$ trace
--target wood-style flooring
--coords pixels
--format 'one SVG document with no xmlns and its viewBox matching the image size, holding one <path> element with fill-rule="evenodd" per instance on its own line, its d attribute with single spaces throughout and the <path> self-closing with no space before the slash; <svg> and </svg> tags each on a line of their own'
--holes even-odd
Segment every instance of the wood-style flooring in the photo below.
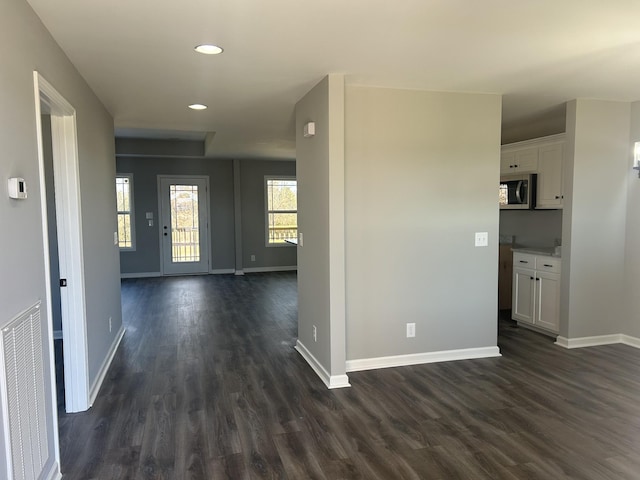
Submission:
<svg viewBox="0 0 640 480">
<path fill-rule="evenodd" d="M 589 480 L 640 479 L 640 350 L 621 345 L 568 350 L 555 346 L 551 339 L 501 321 L 499 343 L 503 357 L 349 373 L 351 388 L 329 391 L 294 349 L 297 333 L 297 297 L 295 273 L 122 280 L 123 312 L 127 331 L 94 406 L 87 412 L 60 416 L 61 461 L 65 480 L 166 479 L 367 479 L 474 479 L 572 479 Z"/>
</svg>

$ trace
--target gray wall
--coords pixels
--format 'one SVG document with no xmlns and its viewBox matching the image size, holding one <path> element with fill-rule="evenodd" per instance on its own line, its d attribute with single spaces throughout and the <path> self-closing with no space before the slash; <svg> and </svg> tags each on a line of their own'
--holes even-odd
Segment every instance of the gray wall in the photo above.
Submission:
<svg viewBox="0 0 640 480">
<path fill-rule="evenodd" d="M 496 201 L 496 187 L 499 177 L 501 98 L 496 95 L 455 94 L 347 86 L 345 100 L 346 138 L 345 142 L 346 242 L 347 356 L 348 360 L 458 349 L 497 346 L 498 207 Z M 474 248 L 474 232 L 489 232 L 489 247 Z M 416 338 L 406 338 L 406 322 L 416 322 Z"/>
<path fill-rule="evenodd" d="M 555 241 L 562 238 L 562 210 L 501 210 L 499 231 L 501 236 L 515 236 L 515 244 L 527 246 L 548 247 L 555 246 Z"/>
<path fill-rule="evenodd" d="M 502 133 L 501 144 L 507 144 L 542 137 L 555 134 L 564 133 L 566 128 L 566 105 L 563 104 L 531 117 L 524 118 L 512 123 L 502 125 Z"/>
<path fill-rule="evenodd" d="M 627 186 L 628 192 L 627 203 L 625 261 L 625 280 L 626 310 L 622 324 L 622 333 L 636 337 L 640 337 L 640 296 L 638 289 L 640 283 L 640 180 L 638 171 L 632 169 L 632 156 L 628 155 L 627 168 Z M 631 104 L 631 114 L 630 145 L 640 140 L 640 102 Z"/>
<path fill-rule="evenodd" d="M 120 252 L 122 274 L 160 274 L 161 264 L 159 234 L 157 176 L 162 175 L 207 175 L 210 181 L 211 249 L 211 270 L 235 270 L 234 193 L 233 161 L 215 159 L 131 157 L 117 157 L 117 172 L 133 174 L 134 207 L 135 211 L 136 250 Z M 295 161 L 260 161 L 240 160 L 241 181 L 242 241 L 244 268 L 292 267 L 296 265 L 296 248 L 265 248 L 264 176 L 273 174 L 295 176 Z M 155 225 L 149 228 L 145 212 L 153 212 Z M 256 262 L 250 262 L 250 254 L 256 254 Z"/>
<path fill-rule="evenodd" d="M 629 175 L 630 133 L 630 104 L 578 99 L 567 104 L 567 161 L 565 166 L 566 190 L 563 214 L 563 248 L 561 314 L 560 332 L 563 337 L 574 338 L 621 333 L 624 310 L 624 286 L 627 194 Z"/>
<path fill-rule="evenodd" d="M 0 236 L 0 273 L 5 280 L 0 291 L 0 328 L 18 313 L 46 297 L 45 253 L 41 198 L 44 193 L 40 188 L 34 100 L 33 71 L 37 69 L 76 109 L 78 142 L 79 172 L 83 229 L 89 376 L 89 384 L 93 383 L 99 366 L 103 363 L 121 325 L 119 262 L 117 249 L 113 244 L 113 233 L 116 229 L 114 183 L 105 181 L 115 176 L 113 120 L 106 110 L 51 37 L 25 0 L 3 0 L 0 4 L 0 57 L 2 61 L 2 73 L 0 77 L 0 143 L 3 157 L 0 163 L 0 178 L 5 179 L 14 176 L 24 177 L 27 182 L 29 198 L 24 201 L 11 201 L 6 194 L 6 183 L 0 187 L 0 214 L 4 232 L 15 232 Z M 53 381 L 49 376 L 50 343 L 44 342 L 48 400 L 46 428 L 52 446 L 55 438 L 53 419 L 55 412 Z M 6 465 L 4 435 L 0 433 L 0 467 Z M 45 334 L 50 317 L 43 311 L 42 327 Z M 107 319 L 113 317 L 113 333 L 109 332 Z M 8 428 L 0 417 L 0 431 Z M 51 466 L 55 459 L 53 450 L 48 461 Z"/>
<path fill-rule="evenodd" d="M 265 218 L 265 189 L 264 184 L 266 175 L 296 176 L 296 165 L 293 161 L 240 160 L 241 180 L 242 230 L 242 241 L 243 263 L 244 268 L 264 268 L 276 266 L 295 266 L 297 262 L 297 250 L 295 246 L 288 245 L 275 247 L 266 247 Z M 251 261 L 251 255 L 255 255 L 255 261 Z"/>
<path fill-rule="evenodd" d="M 333 378 L 344 375 L 346 370 L 345 335 L 344 168 L 344 78 L 340 75 L 328 75 L 296 104 L 296 145 L 298 192 L 299 232 L 304 235 L 304 246 L 298 247 L 298 339 Z M 308 138 L 303 137 L 303 126 L 310 121 L 316 122 L 316 136 Z M 313 326 L 317 326 L 317 342 L 313 338 Z"/>
</svg>

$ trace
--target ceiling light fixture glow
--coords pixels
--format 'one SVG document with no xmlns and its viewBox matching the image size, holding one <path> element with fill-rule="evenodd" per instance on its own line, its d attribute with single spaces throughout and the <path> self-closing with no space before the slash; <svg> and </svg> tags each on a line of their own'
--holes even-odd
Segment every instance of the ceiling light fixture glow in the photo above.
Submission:
<svg viewBox="0 0 640 480">
<path fill-rule="evenodd" d="M 211 55 L 217 55 L 223 53 L 224 49 L 216 45 L 208 44 L 203 44 L 195 47 L 195 51 L 202 54 Z"/>
<path fill-rule="evenodd" d="M 208 108 L 206 105 L 200 104 L 192 104 L 188 106 L 188 107 L 193 110 L 204 110 Z"/>
</svg>

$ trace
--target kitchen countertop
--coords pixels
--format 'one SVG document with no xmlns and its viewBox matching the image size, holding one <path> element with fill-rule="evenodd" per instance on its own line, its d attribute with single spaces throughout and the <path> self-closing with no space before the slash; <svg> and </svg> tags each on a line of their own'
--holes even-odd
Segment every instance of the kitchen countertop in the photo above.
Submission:
<svg viewBox="0 0 640 480">
<path fill-rule="evenodd" d="M 533 247 L 519 246 L 515 245 L 512 247 L 512 251 L 516 252 L 533 254 L 538 255 L 542 255 L 549 256 L 557 258 L 561 258 L 561 253 L 556 253 L 555 247 Z"/>
</svg>

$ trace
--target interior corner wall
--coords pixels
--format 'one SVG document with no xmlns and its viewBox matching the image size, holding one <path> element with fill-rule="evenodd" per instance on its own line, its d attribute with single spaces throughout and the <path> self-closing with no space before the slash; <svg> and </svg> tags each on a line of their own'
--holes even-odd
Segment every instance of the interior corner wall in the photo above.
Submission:
<svg viewBox="0 0 640 480">
<path fill-rule="evenodd" d="M 343 141 L 344 103 L 344 79 L 342 75 L 328 75 L 296 104 L 296 147 L 298 190 L 298 228 L 303 237 L 303 246 L 298 246 L 298 341 L 304 345 L 330 376 L 345 375 L 345 317 L 344 288 L 340 289 L 344 284 L 344 236 L 341 231 L 344 227 L 344 193 L 342 187 L 344 179 L 344 145 Z M 310 121 L 315 122 L 316 132 L 314 137 L 303 137 L 303 126 Z M 317 342 L 313 335 L 314 325 L 317 332 Z"/>
<path fill-rule="evenodd" d="M 117 247 L 113 244 L 113 233 L 117 228 L 115 209 L 115 191 L 111 180 L 115 174 L 113 119 L 54 40 L 25 0 L 1 0 L 0 5 L 0 57 L 3 63 L 0 78 L 0 143 L 3 157 L 0 163 L 0 178 L 23 177 L 27 182 L 28 198 L 22 201 L 10 200 L 4 187 L 0 187 L 0 216 L 5 234 L 0 236 L 0 274 L 7 280 L 0 291 L 0 328 L 17 315 L 40 300 L 46 302 L 45 250 L 43 229 L 46 222 L 42 211 L 38 151 L 33 71 L 37 70 L 76 110 L 84 257 L 89 384 L 93 384 L 97 372 L 106 358 L 121 325 L 119 262 Z M 50 343 L 44 342 L 44 352 L 47 401 L 46 433 L 52 446 L 57 443 L 54 419 L 56 410 L 50 366 Z M 0 418 L 0 478 L 6 464 L 4 438 L 8 427 Z M 46 468 L 55 465 L 56 452 L 50 450 Z M 42 328 L 46 339 L 48 315 L 43 311 Z M 113 331 L 109 332 L 108 317 L 112 317 Z"/>
<path fill-rule="evenodd" d="M 640 102 L 636 102 L 631 105 L 630 137 L 627 167 L 627 207 L 626 230 L 625 263 L 625 300 L 626 308 L 621 333 L 635 337 L 640 339 L 640 296 L 637 289 L 640 284 L 640 237 L 640 184 L 639 171 L 632 169 L 632 152 L 631 148 L 634 142 L 640 142 Z"/>
<path fill-rule="evenodd" d="M 444 93 L 347 86 L 345 98 L 345 133 L 347 361 L 470 348 L 495 347 L 497 342 L 498 208 L 496 201 L 496 186 L 499 180 L 501 96 L 492 95 Z M 489 247 L 474 248 L 475 232 L 489 232 Z M 416 323 L 416 338 L 406 338 L 406 323 Z"/>
<path fill-rule="evenodd" d="M 580 99 L 569 102 L 567 109 L 567 161 L 565 167 L 565 200 L 563 212 L 563 244 L 560 334 L 568 339 L 621 333 L 622 319 L 625 313 L 624 303 L 625 241 L 627 218 L 627 191 L 629 179 L 630 131 L 630 107 L 629 103 Z"/>
<path fill-rule="evenodd" d="M 242 263 L 244 269 L 282 267 L 295 267 L 297 263 L 297 250 L 295 246 L 287 244 L 280 246 L 266 246 L 265 176 L 296 176 L 296 166 L 295 161 L 242 160 L 240 162 L 242 225 Z M 253 255 L 256 260 L 251 260 Z"/>
</svg>

